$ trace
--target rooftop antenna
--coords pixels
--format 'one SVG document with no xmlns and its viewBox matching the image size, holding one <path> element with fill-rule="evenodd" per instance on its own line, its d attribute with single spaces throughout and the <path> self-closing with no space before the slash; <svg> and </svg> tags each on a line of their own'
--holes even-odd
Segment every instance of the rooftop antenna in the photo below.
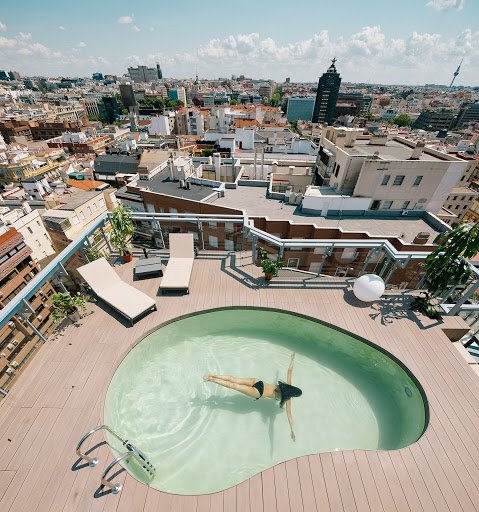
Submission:
<svg viewBox="0 0 479 512">
<path fill-rule="evenodd" d="M 458 67 L 454 73 L 453 75 L 454 75 L 450 85 L 449 87 L 452 88 L 454 82 L 456 78 L 459 74 L 460 70 L 460 68 L 464 59 L 465 58 L 462 58 L 460 63 Z"/>
</svg>

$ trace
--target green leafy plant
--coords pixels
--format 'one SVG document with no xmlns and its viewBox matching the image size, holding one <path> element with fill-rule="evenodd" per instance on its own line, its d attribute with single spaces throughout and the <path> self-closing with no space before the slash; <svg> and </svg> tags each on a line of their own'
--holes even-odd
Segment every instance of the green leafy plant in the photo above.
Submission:
<svg viewBox="0 0 479 512">
<path fill-rule="evenodd" d="M 427 291 L 423 291 L 421 294 L 413 299 L 409 307 L 411 310 L 419 312 L 430 318 L 438 318 L 439 314 L 435 307 L 430 304 L 433 299 L 433 295 Z"/>
<path fill-rule="evenodd" d="M 262 269 L 265 274 L 270 274 L 274 276 L 277 276 L 278 270 L 283 267 L 283 262 L 280 260 L 276 261 L 268 259 L 263 259 L 261 262 Z"/>
<path fill-rule="evenodd" d="M 102 251 L 96 248 L 87 248 L 85 252 L 87 257 L 89 261 L 94 261 L 103 257 L 107 257 L 107 255 Z"/>
<path fill-rule="evenodd" d="M 428 309 L 432 308 L 431 302 L 435 296 L 439 295 L 452 287 L 463 285 L 467 283 L 471 276 L 471 267 L 466 260 L 476 255 L 479 251 L 479 223 L 472 223 L 462 224 L 453 230 L 439 235 L 434 241 L 438 245 L 437 249 L 428 256 L 425 263 L 425 286 L 427 290 L 426 295 L 422 298 L 427 304 L 422 312 L 426 315 Z M 410 308 L 413 309 L 416 301 L 412 301 Z"/>
<path fill-rule="evenodd" d="M 78 293 L 72 296 L 69 292 L 59 292 L 52 295 L 51 299 L 52 301 L 52 315 L 55 322 L 59 322 L 68 316 L 77 311 L 86 309 L 86 303 L 94 301 L 92 297 L 88 295 Z"/>
<path fill-rule="evenodd" d="M 262 262 L 263 260 L 267 259 L 268 252 L 262 247 L 260 246 L 256 248 L 257 259 Z"/>
<path fill-rule="evenodd" d="M 110 242 L 119 252 L 121 256 L 131 254 L 132 246 L 131 242 L 134 231 L 134 226 L 131 217 L 131 210 L 122 204 L 119 204 L 112 213 L 111 218 L 111 223 Z"/>
</svg>

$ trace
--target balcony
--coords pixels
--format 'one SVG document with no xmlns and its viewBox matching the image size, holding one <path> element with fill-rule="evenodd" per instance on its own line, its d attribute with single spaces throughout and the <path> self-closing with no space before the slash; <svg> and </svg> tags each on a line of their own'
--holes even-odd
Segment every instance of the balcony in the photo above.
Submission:
<svg viewBox="0 0 479 512">
<path fill-rule="evenodd" d="M 97 507 L 110 511 L 149 510 L 279 510 L 356 510 L 362 502 L 364 510 L 449 510 L 474 509 L 478 492 L 466 475 L 475 474 L 478 452 L 476 441 L 479 424 L 479 378 L 445 335 L 440 322 L 421 325 L 407 309 L 410 293 L 392 288 L 380 302 L 368 305 L 358 303 L 350 294 L 351 280 L 364 269 L 375 270 L 390 284 L 396 272 L 403 273 L 413 261 L 423 260 L 427 252 L 401 253 L 386 240 L 285 240 L 256 228 L 248 217 L 175 214 L 134 214 L 137 229 L 135 257 L 143 257 L 143 250 L 168 257 L 168 233 L 193 231 L 198 252 L 188 295 L 158 295 L 159 278 L 134 280 L 133 263 L 122 264 L 113 254 L 109 260 L 122 279 L 157 300 L 157 310 L 131 326 L 101 302 L 90 305 L 87 313 L 77 324 L 70 324 L 43 342 L 38 355 L 32 358 L 0 404 L 0 435 L 3 449 L 0 458 L 0 506 L 6 510 L 28 510 L 34 503 L 38 510 L 86 510 Z M 76 469 L 74 451 L 76 443 L 89 428 L 103 422 L 102 410 L 105 393 L 117 365 L 133 344 L 151 329 L 178 316 L 203 310 L 231 306 L 263 307 L 290 311 L 324 321 L 372 341 L 392 354 L 413 371 L 427 392 L 431 420 L 425 435 L 409 447 L 391 452 L 359 450 L 314 454 L 278 464 L 229 489 L 211 495 L 193 496 L 169 495 L 143 485 L 123 470 L 115 478 L 125 486 L 119 496 L 98 488 L 101 467 Z M 110 251 L 103 234 L 109 226 L 106 214 L 38 274 L 2 312 L 0 323 L 4 327 L 14 316 L 25 317 L 25 302 L 48 280 L 58 289 L 75 287 L 75 279 L 68 262 L 86 258 L 84 251 L 91 245 Z M 314 254 L 315 270 L 285 269 L 268 285 L 254 262 L 257 245 L 265 246 L 270 258 Z M 102 445 L 95 453 L 103 462 L 112 458 L 108 446 Z M 339 265 L 354 268 L 353 274 L 342 277 L 334 275 Z M 464 296 L 463 290 L 451 296 L 457 306 Z M 33 335 L 26 350 L 36 344 Z"/>
</svg>

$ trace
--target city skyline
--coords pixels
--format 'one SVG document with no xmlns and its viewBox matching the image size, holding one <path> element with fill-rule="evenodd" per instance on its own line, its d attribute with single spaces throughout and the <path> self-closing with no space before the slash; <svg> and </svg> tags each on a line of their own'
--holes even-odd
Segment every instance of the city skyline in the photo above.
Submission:
<svg viewBox="0 0 479 512">
<path fill-rule="evenodd" d="M 27 9 L 18 5 L 4 5 L 0 18 L 0 59 L 4 68 L 18 71 L 23 75 L 66 76 L 89 76 L 96 71 L 120 75 L 126 73 L 128 66 L 161 64 L 165 77 L 190 78 L 197 73 L 202 78 L 228 77 L 242 74 L 253 77 L 283 81 L 288 75 L 294 82 L 316 82 L 335 56 L 338 60 L 337 68 L 345 82 L 421 85 L 425 83 L 449 84 L 460 61 L 465 59 L 454 85 L 479 85 L 479 34 L 471 20 L 479 19 L 479 3 L 468 0 L 406 0 L 400 3 L 372 0 L 365 6 L 351 0 L 342 1 L 341 9 L 331 10 L 326 2 L 305 1 L 300 5 L 283 5 L 267 0 L 260 4 L 245 0 L 240 11 L 221 9 L 222 5 L 213 0 L 201 4 L 207 23 L 201 22 L 197 5 L 190 0 L 181 1 L 181 10 L 165 13 L 152 2 L 144 2 L 140 9 L 123 0 L 111 4 L 85 1 L 73 19 L 59 1 L 47 0 L 41 3 L 26 1 Z M 46 19 L 40 25 L 37 19 Z"/>
</svg>

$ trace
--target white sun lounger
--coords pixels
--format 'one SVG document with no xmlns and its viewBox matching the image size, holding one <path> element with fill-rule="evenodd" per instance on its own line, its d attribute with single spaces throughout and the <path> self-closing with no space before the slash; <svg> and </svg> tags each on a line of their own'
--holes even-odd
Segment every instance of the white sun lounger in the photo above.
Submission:
<svg viewBox="0 0 479 512">
<path fill-rule="evenodd" d="M 169 235 L 170 257 L 160 284 L 160 290 L 186 290 L 186 293 L 189 293 L 189 285 L 195 256 L 194 251 L 194 241 L 193 234 L 189 233 L 183 234 L 173 233 Z"/>
<path fill-rule="evenodd" d="M 128 319 L 133 326 L 134 321 L 147 312 L 156 310 L 156 301 L 147 295 L 130 285 L 121 280 L 120 278 L 104 257 L 76 269 L 94 293 L 102 300 Z"/>
</svg>

